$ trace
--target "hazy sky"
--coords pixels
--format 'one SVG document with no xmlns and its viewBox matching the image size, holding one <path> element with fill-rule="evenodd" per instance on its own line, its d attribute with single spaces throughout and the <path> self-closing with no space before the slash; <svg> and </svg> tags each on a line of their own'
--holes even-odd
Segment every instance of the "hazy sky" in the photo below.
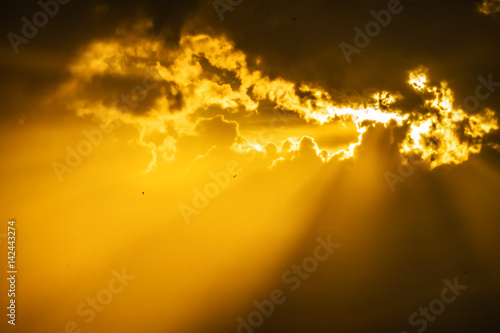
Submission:
<svg viewBox="0 0 500 333">
<path fill-rule="evenodd" d="M 4 37 L 0 47 L 1 153 L 0 180 L 2 269 L 7 270 L 7 220 L 16 219 L 17 287 L 15 328 L 2 313 L 1 332 L 241 332 L 348 332 L 495 332 L 499 330 L 500 228 L 500 64 L 500 1 L 389 0 L 379 1 L 260 1 L 254 0 L 142 1 L 138 2 L 43 0 L 5 3 L 0 24 Z M 7 280 L 0 283 L 2 304 L 9 305 Z"/>
</svg>

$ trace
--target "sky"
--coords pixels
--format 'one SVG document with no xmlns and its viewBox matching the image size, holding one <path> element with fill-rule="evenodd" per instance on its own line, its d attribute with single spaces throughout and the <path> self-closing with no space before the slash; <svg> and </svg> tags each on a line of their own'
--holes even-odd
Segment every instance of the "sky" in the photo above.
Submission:
<svg viewBox="0 0 500 333">
<path fill-rule="evenodd" d="M 5 3 L 1 15 L 0 80 L 0 195 L 1 293 L 2 312 L 1 332 L 159 332 L 192 333 L 419 332 L 498 332 L 500 263 L 500 123 L 500 0 L 367 0 L 335 1 L 187 0 L 183 1 L 43 0 Z M 14 243 L 16 270 L 13 293 L 8 265 Z M 9 238 L 8 227 L 15 228 L 15 240 Z M 7 307 L 15 300 L 15 318 Z"/>
</svg>

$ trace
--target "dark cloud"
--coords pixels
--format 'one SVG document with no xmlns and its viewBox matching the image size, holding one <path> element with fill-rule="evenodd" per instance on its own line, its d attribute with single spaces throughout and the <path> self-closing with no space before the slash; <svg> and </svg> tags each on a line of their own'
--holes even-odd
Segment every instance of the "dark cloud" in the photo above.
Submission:
<svg viewBox="0 0 500 333">
<path fill-rule="evenodd" d="M 458 94 L 456 99 L 461 100 L 474 92 L 477 76 L 500 72 L 496 59 L 500 50 L 496 41 L 500 36 L 499 21 L 479 15 L 474 1 L 401 1 L 403 12 L 392 16 L 391 22 L 358 54 L 353 54 L 351 65 L 347 63 L 338 44 L 345 42 L 354 45 L 355 27 L 364 28 L 365 24 L 374 19 L 369 12 L 387 9 L 387 1 L 341 1 L 333 2 L 319 1 L 297 2 L 281 1 L 267 2 L 245 1 L 232 12 L 226 12 L 224 22 L 212 22 L 217 30 L 229 35 L 236 45 L 252 58 L 260 58 L 265 69 L 271 76 L 281 76 L 297 82 L 312 82 L 322 85 L 329 91 L 341 90 L 362 92 L 372 90 L 407 91 L 407 72 L 422 64 L 429 68 L 432 79 L 436 81 L 447 80 Z M 487 105 L 500 106 L 499 94 L 487 101 Z M 290 17 L 300 16 L 299 22 L 293 22 Z M 209 7 L 205 16 L 214 21 L 210 16 Z"/>
<path fill-rule="evenodd" d="M 9 2 L 4 8 L 0 28 L 4 36 L 0 45 L 1 51 L 0 71 L 4 79 L 1 84 L 0 97 L 8 106 L 3 113 L 4 118 L 7 114 L 11 120 L 16 118 L 16 113 L 34 109 L 30 107 L 31 99 L 35 100 L 50 90 L 54 90 L 69 77 L 68 66 L 85 46 L 92 41 L 115 36 L 118 27 L 131 26 L 131 22 L 146 18 L 153 19 L 152 35 L 163 35 L 168 42 L 175 43 L 187 17 L 197 9 L 199 1 L 193 0 L 179 2 L 169 1 L 146 1 L 139 3 L 132 2 L 126 3 L 113 0 L 92 0 L 83 2 L 79 1 L 72 1 L 60 6 L 57 14 L 49 19 L 48 23 L 38 29 L 38 33 L 25 44 L 19 45 L 19 53 L 15 53 L 7 36 L 10 31 L 22 36 L 23 23 L 20 19 L 25 16 L 31 21 L 34 14 L 41 10 L 36 1 L 27 1 Z M 11 94 L 11 91 L 18 91 L 21 97 Z M 40 114 L 32 114 L 39 118 Z"/>
</svg>

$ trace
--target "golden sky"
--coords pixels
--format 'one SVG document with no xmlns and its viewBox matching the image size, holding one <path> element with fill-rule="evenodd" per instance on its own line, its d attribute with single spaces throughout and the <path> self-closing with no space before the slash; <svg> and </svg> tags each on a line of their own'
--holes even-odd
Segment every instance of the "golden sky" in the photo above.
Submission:
<svg viewBox="0 0 500 333">
<path fill-rule="evenodd" d="M 5 36 L 0 55 L 2 111 L 0 120 L 1 188 L 1 266 L 7 276 L 7 221 L 16 220 L 16 326 L 7 323 L 8 279 L 0 283 L 4 309 L 1 332 L 273 332 L 482 332 L 497 325 L 500 269 L 497 258 L 500 250 L 500 131 L 499 126 L 500 90 L 498 1 L 310 1 L 250 1 L 120 2 L 112 0 L 75 2 L 49 1 L 40 4 L 22 1 L 7 10 L 2 25 Z M 45 7 L 47 22 L 28 38 L 22 17 L 32 20 Z M 364 26 L 383 12 L 392 16 L 375 34 Z M 449 303 L 442 290 L 457 281 L 466 287 Z M 253 312 L 261 311 L 262 323 L 251 325 Z M 268 316 L 262 305 L 279 298 Z M 357 50 L 346 57 L 345 42 Z M 365 46 L 356 31 L 365 31 Z M 420 311 L 430 306 L 430 318 Z"/>
</svg>

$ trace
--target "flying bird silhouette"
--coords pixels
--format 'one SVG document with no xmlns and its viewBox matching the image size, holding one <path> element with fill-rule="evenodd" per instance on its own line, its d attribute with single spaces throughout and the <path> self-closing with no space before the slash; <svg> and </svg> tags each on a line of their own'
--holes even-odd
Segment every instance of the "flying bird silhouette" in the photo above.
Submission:
<svg viewBox="0 0 500 333">
<path fill-rule="evenodd" d="M 233 178 L 234 178 L 238 175 L 234 175 Z"/>
<path fill-rule="evenodd" d="M 297 21 L 298 21 L 296 18 L 292 17 L 292 20 Z"/>
</svg>

